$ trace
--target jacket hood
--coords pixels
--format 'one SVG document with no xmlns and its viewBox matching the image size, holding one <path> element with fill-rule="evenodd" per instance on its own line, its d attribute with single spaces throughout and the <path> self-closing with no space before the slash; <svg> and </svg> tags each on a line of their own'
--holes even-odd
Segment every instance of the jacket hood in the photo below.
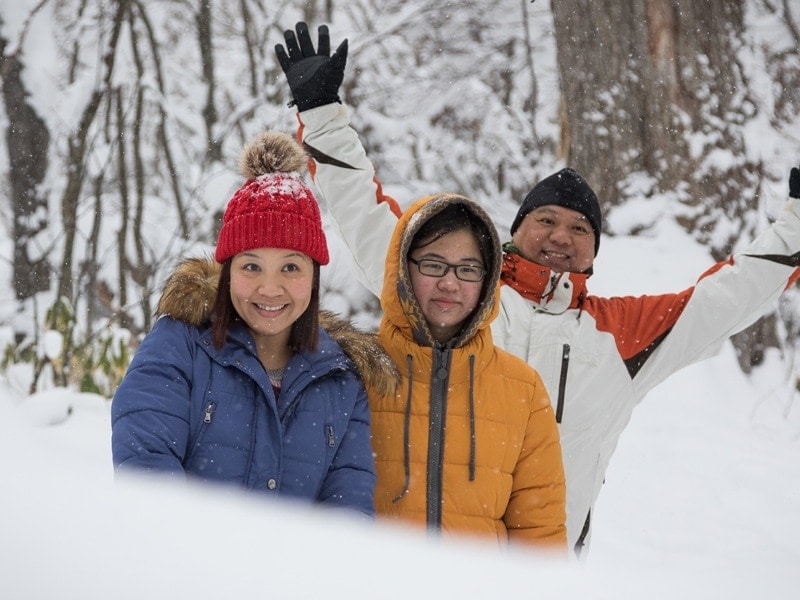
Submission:
<svg viewBox="0 0 800 600">
<path fill-rule="evenodd" d="M 215 302 L 221 269 L 221 265 L 209 258 L 191 258 L 181 261 L 166 282 L 156 309 L 156 317 L 168 316 L 192 326 L 198 327 L 209 326 L 211 319 L 211 312 Z M 359 330 L 347 320 L 327 311 L 319 311 L 320 326 L 335 340 L 355 366 L 365 386 L 384 394 L 394 394 L 399 384 L 399 372 L 378 341 L 376 334 Z"/>
<path fill-rule="evenodd" d="M 499 291 L 498 284 L 502 260 L 501 244 L 496 229 L 487 213 L 476 203 L 463 196 L 451 193 L 446 193 L 422 198 L 407 209 L 397 222 L 387 253 L 381 301 L 385 321 L 400 330 L 404 336 L 423 346 L 434 346 L 435 340 L 412 290 L 407 257 L 412 240 L 421 227 L 432 217 L 453 204 L 461 204 L 485 224 L 490 236 L 486 267 L 487 271 L 478 305 L 460 332 L 448 345 L 459 348 L 473 338 L 478 331 L 488 327 L 499 311 Z"/>
</svg>

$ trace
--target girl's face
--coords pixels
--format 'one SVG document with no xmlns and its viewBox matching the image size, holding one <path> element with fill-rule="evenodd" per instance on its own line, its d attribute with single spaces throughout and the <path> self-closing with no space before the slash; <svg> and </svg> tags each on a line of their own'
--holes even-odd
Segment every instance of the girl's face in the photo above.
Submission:
<svg viewBox="0 0 800 600">
<path fill-rule="evenodd" d="M 486 269 L 475 235 L 469 229 L 461 229 L 444 235 L 431 243 L 413 250 L 409 256 L 409 271 L 413 291 L 434 338 L 440 342 L 449 341 L 461 328 L 462 323 L 474 310 L 480 298 L 483 281 L 465 281 L 457 277 L 455 269 L 446 266 L 467 266 Z M 437 261 L 447 265 L 435 265 L 441 270 L 448 269 L 444 276 L 438 277 L 421 274 L 419 265 L 413 261 Z"/>
<path fill-rule="evenodd" d="M 295 250 L 270 248 L 259 248 L 240 253 L 232 258 L 230 282 L 232 304 L 249 328 L 257 343 L 267 342 L 281 344 L 288 344 L 292 324 L 302 315 L 309 305 L 312 291 L 314 270 L 312 258 Z"/>
</svg>

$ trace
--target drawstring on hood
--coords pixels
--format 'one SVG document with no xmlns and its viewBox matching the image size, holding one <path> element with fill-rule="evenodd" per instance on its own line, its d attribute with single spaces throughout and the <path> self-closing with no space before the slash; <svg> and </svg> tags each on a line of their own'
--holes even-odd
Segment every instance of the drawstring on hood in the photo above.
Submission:
<svg viewBox="0 0 800 600">
<path fill-rule="evenodd" d="M 396 490 L 391 500 L 394 505 L 408 496 L 411 486 L 412 403 L 415 390 L 427 389 L 419 383 L 419 375 L 431 364 L 429 402 L 434 402 L 433 395 L 443 394 L 441 407 L 456 406 L 457 398 L 451 397 L 453 380 L 450 370 L 457 369 L 464 395 L 459 394 L 465 404 L 468 432 L 468 482 L 476 481 L 477 428 L 476 424 L 475 393 L 476 378 L 480 363 L 472 346 L 476 344 L 479 349 L 492 343 L 484 338 L 490 336 L 489 326 L 499 310 L 497 283 L 502 266 L 502 249 L 499 238 L 488 214 L 478 205 L 465 197 L 453 194 L 443 194 L 422 199 L 410 207 L 401 217 L 396 227 L 387 257 L 381 305 L 384 311 L 379 336 L 391 354 L 394 347 L 411 347 L 414 351 L 394 354 L 396 360 L 405 361 L 405 382 L 403 430 L 403 485 L 398 494 Z M 489 238 L 480 243 L 485 263 L 486 273 L 479 302 L 458 333 L 444 345 L 435 341 L 412 288 L 407 257 L 416 235 L 429 220 L 445 209 L 459 204 L 484 225 Z M 470 347 L 456 366 L 447 361 L 447 377 L 452 385 L 443 387 L 438 383 L 443 375 L 437 365 L 439 358 L 453 353 L 466 346 Z M 445 443 L 435 435 L 429 442 L 429 452 L 444 449 Z M 431 471 L 441 467 L 430 463 L 427 468 Z M 435 416 L 429 413 L 429 424 Z M 429 410 L 433 411 L 433 404 L 429 404 Z M 415 365 L 418 372 L 415 380 Z M 434 460 L 429 453 L 428 460 Z"/>
<path fill-rule="evenodd" d="M 405 480 L 402 492 L 392 500 L 393 504 L 402 499 L 409 492 L 410 478 L 410 422 L 412 402 L 413 364 L 413 357 L 409 354 L 407 357 L 408 389 L 407 393 L 404 420 L 404 464 Z"/>
<path fill-rule="evenodd" d="M 410 483 L 410 429 L 413 381 L 413 355 L 407 354 L 406 360 L 408 383 L 404 413 L 403 452 L 403 462 L 405 479 L 402 491 L 392 499 L 393 504 L 399 501 L 408 494 Z M 475 386 L 475 363 L 476 359 L 474 354 L 470 354 L 468 359 L 469 369 L 468 404 L 469 429 L 470 437 L 469 470 L 469 481 L 475 481 L 476 463 L 476 444 L 477 440 L 475 418 L 475 402 L 474 398 Z"/>
<path fill-rule="evenodd" d="M 475 481 L 475 464 L 476 442 L 475 420 L 474 399 L 474 394 L 475 358 L 474 354 L 470 354 L 469 359 L 469 411 L 470 433 L 470 449 L 469 472 L 469 481 Z"/>
</svg>

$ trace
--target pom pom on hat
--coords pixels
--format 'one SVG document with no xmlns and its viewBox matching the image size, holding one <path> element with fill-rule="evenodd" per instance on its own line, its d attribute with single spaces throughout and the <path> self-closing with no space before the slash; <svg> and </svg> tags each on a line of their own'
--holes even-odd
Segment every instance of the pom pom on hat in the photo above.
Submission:
<svg viewBox="0 0 800 600">
<path fill-rule="evenodd" d="M 240 171 L 248 179 L 233 195 L 226 208 L 215 252 L 215 260 L 220 263 L 244 251 L 262 247 L 292 249 L 306 254 L 321 265 L 329 263 L 329 255 L 317 200 L 302 180 L 301 173 L 305 171 L 307 158 L 303 149 L 295 139 L 288 134 L 268 131 L 260 134 L 244 149 L 240 159 Z"/>
</svg>

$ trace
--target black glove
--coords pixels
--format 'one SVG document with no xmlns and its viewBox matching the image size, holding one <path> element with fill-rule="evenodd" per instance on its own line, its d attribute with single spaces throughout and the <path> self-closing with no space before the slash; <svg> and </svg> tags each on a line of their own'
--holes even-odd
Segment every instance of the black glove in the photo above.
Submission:
<svg viewBox="0 0 800 600">
<path fill-rule="evenodd" d="M 297 22 L 296 33 L 290 29 L 284 32 L 286 49 L 278 43 L 275 47 L 276 56 L 286 76 L 293 98 L 289 105 L 295 104 L 300 112 L 327 104 L 341 101 L 338 95 L 339 88 L 343 80 L 348 48 L 347 38 L 342 42 L 331 57 L 330 52 L 330 39 L 327 25 L 318 26 L 318 48 L 315 53 L 306 22 Z"/>
<path fill-rule="evenodd" d="M 789 180 L 789 196 L 793 198 L 800 199 L 800 170 L 796 166 L 791 169 Z"/>
</svg>

